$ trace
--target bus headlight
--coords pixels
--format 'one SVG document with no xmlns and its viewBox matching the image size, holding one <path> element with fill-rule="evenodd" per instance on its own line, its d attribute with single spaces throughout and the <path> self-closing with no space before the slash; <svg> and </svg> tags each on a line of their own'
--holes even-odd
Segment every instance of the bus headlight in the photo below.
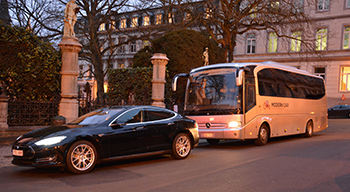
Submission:
<svg viewBox="0 0 350 192">
<path fill-rule="evenodd" d="M 231 128 L 236 128 L 240 126 L 241 126 L 241 121 L 232 121 L 228 123 L 228 127 Z"/>
</svg>

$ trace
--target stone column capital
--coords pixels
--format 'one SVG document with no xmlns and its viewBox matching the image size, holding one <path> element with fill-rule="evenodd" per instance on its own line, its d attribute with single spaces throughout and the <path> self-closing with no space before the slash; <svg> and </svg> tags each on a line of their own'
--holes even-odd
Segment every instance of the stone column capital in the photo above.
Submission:
<svg viewBox="0 0 350 192">
<path fill-rule="evenodd" d="M 82 46 L 79 42 L 77 38 L 73 37 L 63 37 L 60 43 L 58 44 L 60 48 L 62 51 L 63 52 L 74 52 L 78 53 L 81 50 Z"/>
<path fill-rule="evenodd" d="M 164 65 L 164 66 L 168 64 L 169 59 L 167 58 L 166 54 L 160 53 L 156 53 L 152 56 L 151 61 L 153 65 L 163 65 Z"/>
</svg>

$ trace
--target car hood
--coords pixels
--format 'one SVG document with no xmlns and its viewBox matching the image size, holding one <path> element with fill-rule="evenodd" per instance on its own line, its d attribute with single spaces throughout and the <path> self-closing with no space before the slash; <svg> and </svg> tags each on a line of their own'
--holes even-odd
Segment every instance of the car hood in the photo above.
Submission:
<svg viewBox="0 0 350 192">
<path fill-rule="evenodd" d="M 34 130 L 23 135 L 15 142 L 18 143 L 22 143 L 20 144 L 34 142 L 46 137 L 56 136 L 60 136 L 64 135 L 66 136 L 71 135 L 72 132 L 75 132 L 80 130 L 80 129 L 84 127 L 80 125 L 67 125 L 63 126 L 53 126 Z"/>
</svg>

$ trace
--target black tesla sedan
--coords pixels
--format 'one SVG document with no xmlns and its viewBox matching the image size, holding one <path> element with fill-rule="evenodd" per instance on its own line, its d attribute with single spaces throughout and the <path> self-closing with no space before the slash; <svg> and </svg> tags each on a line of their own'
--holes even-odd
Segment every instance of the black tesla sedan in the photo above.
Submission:
<svg viewBox="0 0 350 192">
<path fill-rule="evenodd" d="M 150 106 L 124 106 L 120 107 L 113 107 L 100 109 L 89 113 L 82 116 L 72 122 L 62 126 L 54 126 L 35 130 L 18 137 L 12 146 L 13 164 L 23 166 L 32 166 L 36 167 L 45 166 L 54 166 L 65 167 L 70 173 L 86 173 L 91 171 L 95 165 L 103 160 L 108 160 L 121 157 L 167 153 L 176 159 L 184 159 L 188 157 L 191 151 L 198 143 L 199 139 L 197 123 L 170 110 L 162 108 Z"/>
<path fill-rule="evenodd" d="M 341 117 L 350 118 L 350 105 L 342 104 L 344 105 L 336 105 L 328 109 L 328 117 L 331 118 L 337 118 Z"/>
</svg>

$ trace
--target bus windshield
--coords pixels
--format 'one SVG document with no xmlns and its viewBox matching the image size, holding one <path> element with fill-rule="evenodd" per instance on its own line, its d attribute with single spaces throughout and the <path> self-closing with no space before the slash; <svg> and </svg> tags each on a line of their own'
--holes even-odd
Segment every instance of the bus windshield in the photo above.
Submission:
<svg viewBox="0 0 350 192">
<path fill-rule="evenodd" d="M 209 114 L 213 115 L 236 114 L 241 114 L 242 112 L 241 100 L 242 88 L 236 86 L 236 79 L 235 77 L 237 68 L 221 68 L 219 69 L 214 69 L 207 71 L 203 71 L 196 73 L 191 74 L 186 95 L 185 108 L 185 115 L 198 115 Z"/>
</svg>

